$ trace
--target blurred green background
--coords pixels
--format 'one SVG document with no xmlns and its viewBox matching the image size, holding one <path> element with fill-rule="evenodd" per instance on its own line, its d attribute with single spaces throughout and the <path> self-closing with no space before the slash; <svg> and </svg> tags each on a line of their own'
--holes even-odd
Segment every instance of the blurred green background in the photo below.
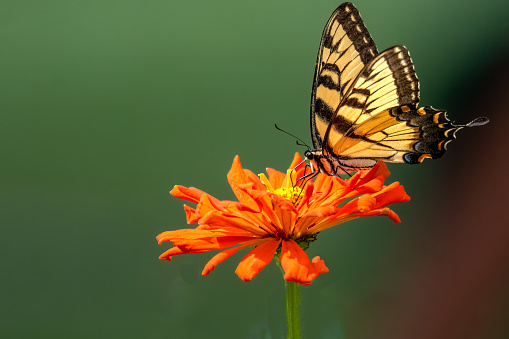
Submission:
<svg viewBox="0 0 509 339">
<path fill-rule="evenodd" d="M 199 274 L 213 253 L 176 257 L 171 263 L 157 259 L 170 245 L 158 246 L 154 237 L 161 232 L 187 227 L 181 201 L 167 194 L 175 184 L 197 187 L 221 199 L 234 199 L 225 177 L 235 154 L 240 156 L 243 166 L 260 174 L 267 166 L 285 171 L 295 151 L 304 152 L 291 138 L 275 130 L 274 123 L 308 141 L 310 92 L 319 39 L 328 17 L 341 2 L 334 1 L 123 1 L 0 1 L 0 70 L 1 228 L 0 247 L 1 279 L 0 334 L 7 338 L 284 338 L 284 281 L 274 264 L 266 268 L 250 283 L 243 282 L 233 273 L 244 252 L 224 262 L 208 277 Z M 506 190 L 508 110 L 506 106 L 509 50 L 509 1 L 382 1 L 366 0 L 355 2 L 379 50 L 401 43 L 410 49 L 421 84 L 421 104 L 447 109 L 452 120 L 463 124 L 478 116 L 489 116 L 490 125 L 460 132 L 445 158 L 416 166 L 392 165 L 390 181 L 401 181 L 413 200 L 393 207 L 404 222 L 396 225 L 384 218 L 359 219 L 326 231 L 310 249 L 310 256 L 321 255 L 331 271 L 302 290 L 302 331 L 305 338 L 509 338 L 509 245 Z"/>
</svg>

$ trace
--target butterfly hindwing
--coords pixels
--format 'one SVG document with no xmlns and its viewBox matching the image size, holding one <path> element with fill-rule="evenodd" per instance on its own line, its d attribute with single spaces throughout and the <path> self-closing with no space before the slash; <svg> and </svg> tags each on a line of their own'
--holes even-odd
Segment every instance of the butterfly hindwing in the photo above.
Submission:
<svg viewBox="0 0 509 339">
<path fill-rule="evenodd" d="M 363 23 L 358 10 L 350 3 L 344 3 L 337 8 L 330 18 L 323 32 L 316 64 L 312 95 L 311 114 L 311 124 L 314 147 L 321 148 L 323 139 L 328 125 L 332 117 L 335 113 L 341 100 L 354 80 L 368 62 L 378 54 L 376 46 Z"/>
<path fill-rule="evenodd" d="M 402 105 L 380 112 L 373 117 L 355 126 L 356 134 L 364 136 L 368 141 L 357 141 L 352 138 L 343 138 L 349 141 L 347 154 L 328 160 L 335 166 L 334 171 L 339 172 L 341 168 L 345 169 L 368 168 L 373 166 L 380 160 L 396 163 L 418 164 L 427 158 L 436 159 L 441 158 L 446 152 L 448 143 L 454 139 L 457 131 L 465 127 L 481 126 L 488 122 L 488 118 L 478 118 L 465 125 L 456 125 L 450 122 L 445 110 L 437 110 L 430 106 L 418 108 L 406 105 Z"/>
<path fill-rule="evenodd" d="M 407 106 L 397 107 L 390 110 L 390 115 L 401 122 L 405 122 L 406 128 L 397 134 L 388 136 L 386 143 L 398 151 L 390 160 L 392 162 L 415 164 L 422 162 L 425 158 L 437 159 L 443 156 L 446 152 L 448 143 L 456 138 L 456 132 L 465 127 L 481 126 L 488 122 L 488 118 L 478 118 L 471 122 L 465 125 L 454 125 L 447 117 L 446 111 L 442 110 L 437 110 L 430 106 L 422 107 L 418 109 L 413 109 Z M 413 133 L 404 134 L 404 130 L 409 131 L 413 129 Z"/>
</svg>

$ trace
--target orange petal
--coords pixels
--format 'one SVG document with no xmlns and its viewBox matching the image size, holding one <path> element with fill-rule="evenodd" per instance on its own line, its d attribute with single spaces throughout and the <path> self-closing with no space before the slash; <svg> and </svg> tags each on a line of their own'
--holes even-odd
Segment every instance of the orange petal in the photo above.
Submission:
<svg viewBox="0 0 509 339">
<path fill-rule="evenodd" d="M 198 203 L 201 197 L 201 195 L 205 194 L 205 192 L 193 187 L 188 188 L 180 185 L 175 185 L 173 189 L 169 193 L 175 197 L 186 200 L 196 203 Z"/>
<path fill-rule="evenodd" d="M 386 178 L 390 175 L 390 171 L 388 169 L 386 165 L 383 161 L 379 161 L 377 164 L 366 173 L 362 173 L 364 174 L 363 176 L 356 185 L 357 186 L 358 186 L 362 185 L 371 180 L 377 177 L 381 176 L 385 179 Z"/>
<path fill-rule="evenodd" d="M 321 202 L 322 205 L 326 204 L 336 206 L 345 200 L 361 194 L 372 194 L 378 192 L 383 189 L 383 178 L 384 177 L 380 176 L 360 186 L 350 186 L 350 188 L 336 188 L 333 194 L 330 195 L 327 200 Z"/>
<path fill-rule="evenodd" d="M 351 188 L 355 188 L 360 180 L 364 172 L 365 175 L 365 172 L 359 171 L 360 172 L 356 172 L 351 178 L 349 178 L 347 182 L 349 187 Z"/>
<path fill-rule="evenodd" d="M 311 180 L 305 187 L 301 198 L 298 206 L 298 210 L 302 213 L 306 211 L 314 192 L 314 184 Z"/>
<path fill-rule="evenodd" d="M 228 181 L 234 193 L 240 202 L 245 205 L 252 209 L 259 211 L 260 209 L 253 198 L 246 192 L 238 187 L 238 185 L 247 184 L 253 184 L 249 178 L 244 171 L 241 165 L 239 157 L 235 155 L 235 157 L 230 170 L 227 175 Z"/>
<path fill-rule="evenodd" d="M 275 215 L 275 221 L 273 218 L 272 222 L 276 225 L 286 234 L 293 234 L 296 219 L 298 215 L 298 210 L 287 200 L 279 196 L 273 195 L 273 211 Z M 266 211 L 264 208 L 264 212 Z"/>
<path fill-rule="evenodd" d="M 187 238 L 191 239 L 196 238 L 213 237 L 215 234 L 209 231 L 190 229 L 183 229 L 179 230 L 171 231 L 166 231 L 159 234 L 156 238 L 160 246 L 164 242 L 170 241 L 174 238 Z"/>
<path fill-rule="evenodd" d="M 213 270 L 214 270 L 217 265 L 225 260 L 235 253 L 239 250 L 249 247 L 257 246 L 264 243 L 267 239 L 257 239 L 255 240 L 247 241 L 243 243 L 239 246 L 231 248 L 219 253 L 212 258 L 205 266 L 203 272 L 202 270 L 202 275 L 207 275 Z"/>
<path fill-rule="evenodd" d="M 293 281 L 305 286 L 310 285 L 314 278 L 321 274 L 329 272 L 323 261 L 319 259 L 319 257 L 314 258 L 313 263 L 311 263 L 308 257 L 305 253 L 294 240 L 283 240 L 281 255 L 281 264 L 285 272 L 284 278 L 288 281 Z"/>
<path fill-rule="evenodd" d="M 241 246 L 237 246 L 226 250 L 219 253 L 215 255 L 212 259 L 208 261 L 204 268 L 202 272 L 202 275 L 208 275 L 211 271 L 215 269 L 216 266 L 228 258 L 242 248 Z"/>
<path fill-rule="evenodd" d="M 247 236 L 250 235 L 254 237 L 268 236 L 267 232 L 263 230 L 260 226 L 254 224 L 242 218 L 233 216 L 227 216 L 224 214 L 216 211 L 212 211 L 209 213 L 200 220 L 201 223 L 209 225 L 212 228 L 221 228 L 227 226 L 237 229 L 239 234 L 243 233 Z"/>
<path fill-rule="evenodd" d="M 268 193 L 273 202 L 273 205 L 276 206 L 276 204 L 280 208 L 284 210 L 288 210 L 294 212 L 296 215 L 298 212 L 297 208 L 288 200 L 278 195 L 272 193 Z"/>
<path fill-rule="evenodd" d="M 390 176 L 390 172 L 387 167 L 387 166 L 384 161 L 379 161 L 375 167 L 376 169 L 374 176 L 374 177 L 383 176 L 384 178 L 388 178 Z"/>
<path fill-rule="evenodd" d="M 374 178 L 357 186 L 356 185 L 356 189 L 359 193 L 357 194 L 370 193 L 377 192 L 381 190 L 383 188 L 384 178 L 383 176 L 378 176 Z"/>
<path fill-rule="evenodd" d="M 321 273 L 319 274 L 323 274 L 329 272 L 329 270 L 325 265 L 325 264 L 324 260 L 321 260 L 319 256 L 317 256 L 312 259 L 312 263 L 315 269 Z"/>
<path fill-rule="evenodd" d="M 289 169 L 293 169 L 298 170 L 296 169 L 301 168 L 305 166 L 305 164 L 301 156 L 298 152 L 296 152 L 293 159 L 291 165 L 290 163 Z M 300 164 L 301 165 L 297 168 L 295 168 L 295 167 Z"/>
<path fill-rule="evenodd" d="M 307 176 L 306 175 L 312 176 L 311 173 L 311 168 L 308 166 L 306 166 L 306 163 L 302 163 L 302 165 L 298 166 L 296 169 L 296 177 L 299 178 L 298 181 L 301 180 L 306 181 L 306 179 L 309 177 Z M 306 176 L 305 178 L 302 177 Z M 307 181 L 309 182 L 312 180 Z"/>
<path fill-rule="evenodd" d="M 406 193 L 403 186 L 398 183 L 399 182 L 394 182 L 388 186 L 383 189 L 379 194 L 375 194 L 374 196 L 376 200 L 376 207 L 378 208 L 387 206 L 394 203 L 401 202 L 409 201 L 410 197 Z"/>
<path fill-rule="evenodd" d="M 318 207 L 311 209 L 305 213 L 300 216 L 300 219 L 311 217 L 326 217 L 332 215 L 336 213 L 336 209 L 332 206 L 325 206 L 321 207 Z"/>
<path fill-rule="evenodd" d="M 159 256 L 159 259 L 171 261 L 172 260 L 172 256 L 176 255 L 185 254 L 177 247 L 172 247 L 174 248 L 169 249 Z"/>
<path fill-rule="evenodd" d="M 374 209 L 377 202 L 377 200 L 373 197 L 370 195 L 366 194 L 361 196 L 357 199 L 358 211 L 361 212 L 366 212 L 371 210 Z"/>
<path fill-rule="evenodd" d="M 255 189 L 262 190 L 266 190 L 266 188 L 264 184 L 261 181 L 258 176 L 251 171 L 247 169 L 244 169 L 244 172 L 249 179 L 253 184 L 253 188 Z"/>
<path fill-rule="evenodd" d="M 196 208 L 196 213 L 200 218 L 207 214 L 208 212 L 213 211 L 220 211 L 224 208 L 220 205 L 211 200 L 208 194 L 203 194 Z"/>
<path fill-rule="evenodd" d="M 186 215 L 187 224 L 191 224 L 196 222 L 200 219 L 199 218 L 196 214 L 196 210 L 184 204 L 184 208 Z"/>
<path fill-rule="evenodd" d="M 334 218 L 337 219 L 343 218 L 352 215 L 356 214 L 360 212 L 367 212 L 375 207 L 376 199 L 371 196 L 366 194 L 356 198 L 341 206 L 336 209 L 336 214 Z"/>
<path fill-rule="evenodd" d="M 226 209 L 245 212 L 258 213 L 258 210 L 254 210 L 243 204 L 239 202 L 235 201 L 222 200 L 221 202 L 221 206 Z"/>
<path fill-rule="evenodd" d="M 396 223 L 400 223 L 401 221 L 398 215 L 394 212 L 388 208 L 384 208 L 380 209 L 376 209 L 365 213 L 361 213 L 356 216 L 362 217 L 377 216 L 384 216 L 384 215 L 388 217 Z"/>
<path fill-rule="evenodd" d="M 315 182 L 314 180 L 315 190 L 317 192 L 323 192 L 325 187 L 332 184 L 334 186 L 333 181 L 340 180 L 342 179 L 338 178 L 323 174 L 324 173 L 319 173 L 316 177 Z"/>
<path fill-rule="evenodd" d="M 254 199 L 257 200 L 262 199 L 266 196 L 273 193 L 270 193 L 267 189 L 262 190 L 256 190 L 248 188 L 244 190 Z M 263 202 L 258 201 L 258 205 L 259 205 Z M 243 189 L 241 186 L 239 188 Z"/>
<path fill-rule="evenodd" d="M 272 238 L 266 242 L 258 246 L 249 252 L 241 261 L 237 267 L 235 273 L 244 281 L 250 281 L 268 264 L 269 264 L 273 257 L 275 252 L 279 245 L 281 240 Z"/>
<path fill-rule="evenodd" d="M 324 180 L 321 184 L 320 188 L 315 185 L 315 196 L 313 200 L 313 206 L 316 206 L 321 204 L 326 200 L 332 197 L 331 192 L 331 191 L 333 187 L 333 181 L 331 180 Z"/>
<path fill-rule="evenodd" d="M 322 223 L 319 222 L 324 220 L 324 218 L 316 217 L 311 217 L 307 216 L 309 217 L 303 217 L 299 218 L 294 227 L 293 234 L 296 238 L 298 238 L 302 237 L 307 234 L 311 234 L 310 229 L 315 226 Z"/>
<path fill-rule="evenodd" d="M 386 215 L 392 220 L 396 223 L 401 223 L 401 221 L 398 215 L 393 211 L 388 208 L 385 208 L 381 210 L 383 211 L 382 214 L 385 215 Z"/>
<path fill-rule="evenodd" d="M 199 253 L 212 250 L 218 250 L 226 248 L 246 241 L 253 240 L 253 236 L 230 236 L 228 231 L 223 232 L 200 229 L 182 229 L 180 230 L 163 232 L 157 236 L 158 244 L 169 241 L 172 243 L 185 253 Z"/>
<path fill-rule="evenodd" d="M 280 188 L 283 184 L 284 182 L 285 174 L 271 168 L 266 168 L 266 171 L 269 176 L 269 181 L 273 188 L 276 189 Z"/>
</svg>

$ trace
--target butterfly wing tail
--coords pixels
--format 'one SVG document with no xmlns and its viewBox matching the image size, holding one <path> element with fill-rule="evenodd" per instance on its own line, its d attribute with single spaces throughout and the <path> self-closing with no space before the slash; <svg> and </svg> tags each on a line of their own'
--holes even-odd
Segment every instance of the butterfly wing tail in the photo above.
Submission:
<svg viewBox="0 0 509 339">
<path fill-rule="evenodd" d="M 465 127 L 475 127 L 484 125 L 488 123 L 489 121 L 489 119 L 485 117 L 479 117 L 477 118 L 465 125 Z"/>
<path fill-rule="evenodd" d="M 426 158 L 439 159 L 446 153 L 447 146 L 452 140 L 456 138 L 456 132 L 465 127 L 472 127 L 481 126 L 489 122 L 488 118 L 482 117 L 478 118 L 465 125 L 455 125 L 447 118 L 446 111 L 442 110 L 437 110 L 430 106 L 426 106 L 418 109 L 410 109 L 406 106 L 392 108 L 391 113 L 397 120 L 406 121 L 407 125 L 413 127 L 418 128 L 420 134 L 418 141 L 413 144 L 413 152 L 409 152 L 403 155 L 404 162 L 412 164 L 420 163 Z"/>
</svg>

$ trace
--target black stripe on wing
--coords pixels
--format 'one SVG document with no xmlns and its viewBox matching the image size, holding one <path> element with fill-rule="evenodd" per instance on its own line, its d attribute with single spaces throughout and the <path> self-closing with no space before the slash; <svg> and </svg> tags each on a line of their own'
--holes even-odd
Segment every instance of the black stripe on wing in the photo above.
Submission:
<svg viewBox="0 0 509 339">
<path fill-rule="evenodd" d="M 317 80 L 319 84 L 323 80 L 325 84 L 330 84 L 334 86 L 329 88 L 339 89 L 343 96 L 352 80 L 359 72 L 345 78 L 343 72 L 351 64 L 359 61 L 354 60 L 358 57 L 363 65 L 367 64 L 371 60 L 378 54 L 376 46 L 362 20 L 360 14 L 353 4 L 347 2 L 339 6 L 332 15 L 322 35 L 321 50 L 325 48 L 329 49 L 333 52 L 338 52 L 338 55 L 330 54 L 327 58 L 320 60 L 321 64 L 320 66 L 321 70 L 328 70 L 340 75 L 343 81 L 339 83 L 339 88 L 332 79 L 321 71 Z M 350 46 L 353 46 L 355 53 L 351 53 Z"/>
<path fill-rule="evenodd" d="M 419 82 L 411 59 L 408 50 L 403 46 L 394 46 L 384 51 L 366 66 L 355 86 L 366 89 L 370 91 L 367 100 L 365 113 L 369 114 L 384 110 L 395 106 L 404 105 L 418 105 L 419 99 Z"/>
<path fill-rule="evenodd" d="M 316 64 L 312 93 L 311 110 L 311 128 L 314 147 L 319 149 L 322 145 L 326 127 L 329 123 L 341 100 L 346 94 L 352 82 L 358 75 L 366 64 L 378 54 L 376 46 L 365 26 L 358 11 L 352 3 L 343 3 L 332 14 L 323 31 Z"/>
</svg>

